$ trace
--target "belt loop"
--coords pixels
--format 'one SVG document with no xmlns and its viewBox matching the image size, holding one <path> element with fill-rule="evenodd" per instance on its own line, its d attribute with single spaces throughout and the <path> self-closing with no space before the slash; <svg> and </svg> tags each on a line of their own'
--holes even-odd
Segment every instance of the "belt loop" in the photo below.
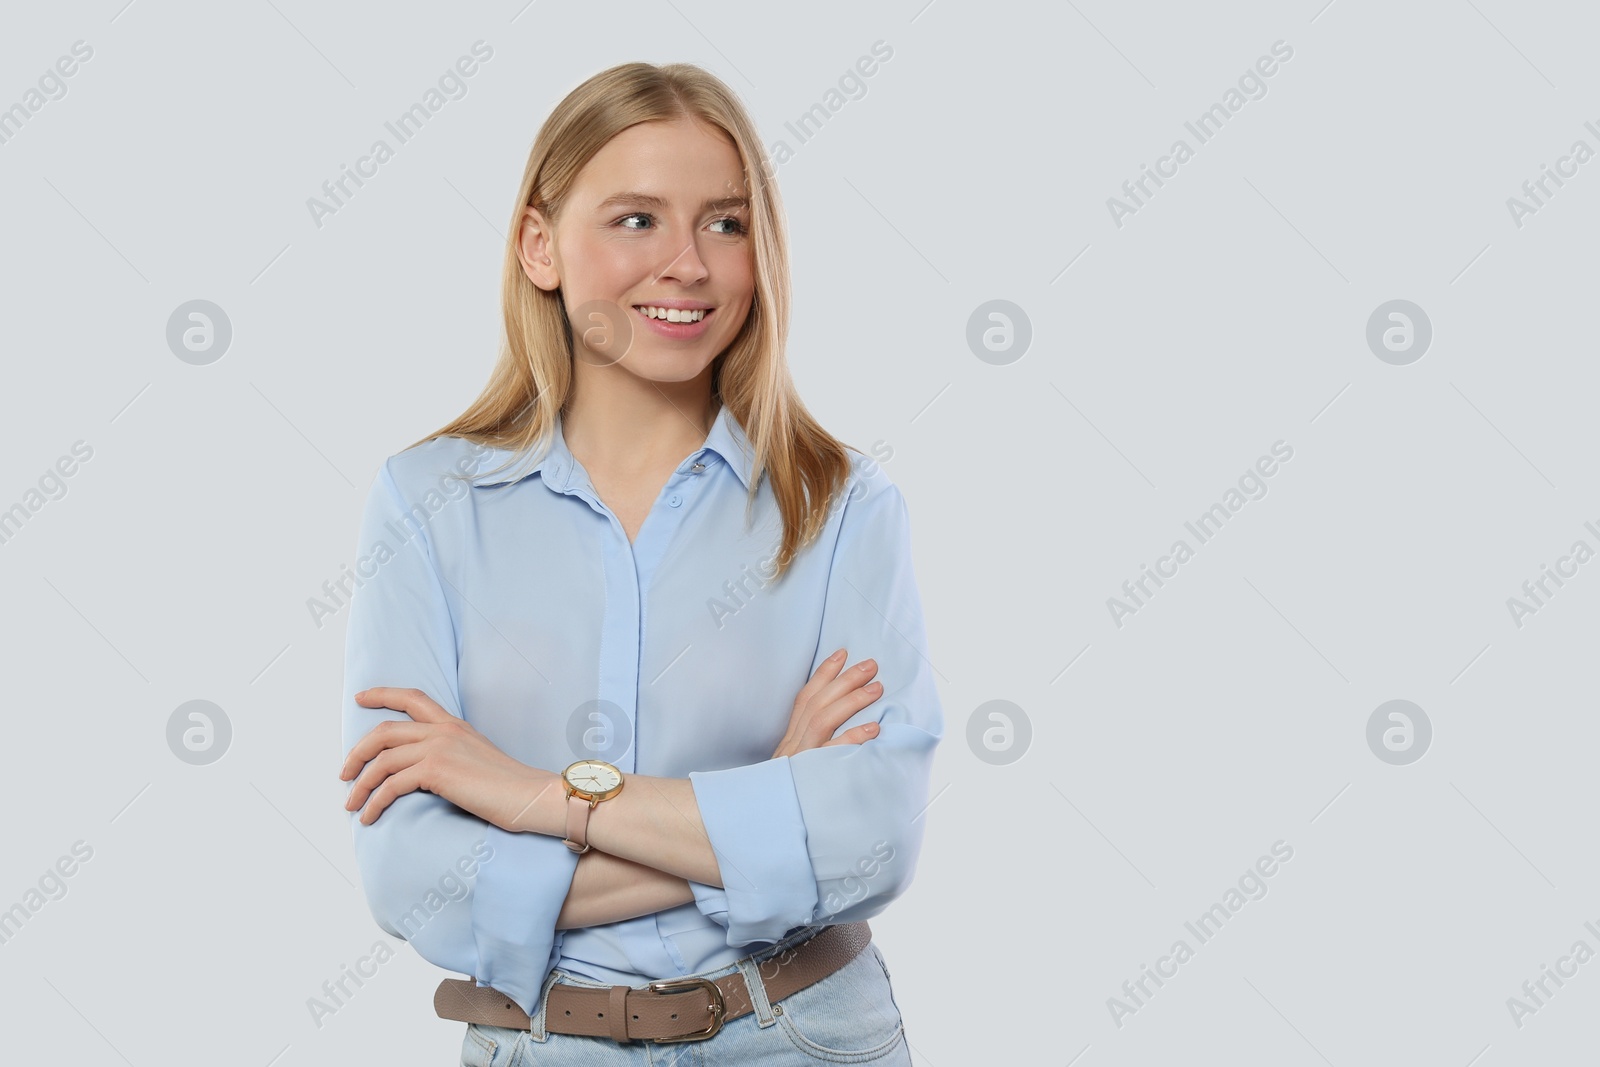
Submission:
<svg viewBox="0 0 1600 1067">
<path fill-rule="evenodd" d="M 530 1021 L 530 1038 L 537 1043 L 546 1043 L 549 1035 L 545 1027 L 546 1015 L 550 991 L 558 984 L 559 972 L 553 967 L 546 977 L 543 988 L 535 1006 L 535 1012 Z"/>
<path fill-rule="evenodd" d="M 751 1002 L 757 1018 L 759 1028 L 766 1028 L 776 1022 L 766 992 L 765 986 L 759 972 L 759 963 L 753 960 L 749 955 L 738 960 L 737 964 L 746 984 Z"/>
</svg>

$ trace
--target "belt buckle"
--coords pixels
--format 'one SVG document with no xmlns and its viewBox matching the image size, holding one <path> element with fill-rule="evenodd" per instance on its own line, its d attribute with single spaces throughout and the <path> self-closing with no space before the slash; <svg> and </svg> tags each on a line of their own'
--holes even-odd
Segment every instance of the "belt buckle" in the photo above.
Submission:
<svg viewBox="0 0 1600 1067">
<path fill-rule="evenodd" d="M 679 1036 L 653 1038 L 658 1043 L 675 1043 L 704 1040 L 713 1036 L 720 1031 L 724 1020 L 725 1002 L 720 988 L 712 981 L 702 978 L 653 981 L 646 987 L 653 993 L 668 993 L 703 987 L 709 994 L 711 999 L 710 1011 L 712 1020 L 706 1029 Z"/>
</svg>

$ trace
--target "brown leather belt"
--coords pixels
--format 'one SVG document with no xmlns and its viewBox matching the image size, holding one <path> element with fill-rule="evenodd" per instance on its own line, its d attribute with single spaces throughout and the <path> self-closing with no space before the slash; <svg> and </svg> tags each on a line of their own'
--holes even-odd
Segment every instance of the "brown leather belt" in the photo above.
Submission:
<svg viewBox="0 0 1600 1067">
<path fill-rule="evenodd" d="M 742 971 L 736 970 L 715 980 L 697 978 L 660 980 L 643 987 L 618 985 L 602 988 L 557 984 L 549 989 L 544 1028 L 550 1032 L 582 1036 L 607 1037 L 619 1042 L 638 1040 L 665 1042 L 705 1040 L 718 1032 L 723 1024 L 754 1011 Z M 771 1004 L 837 971 L 856 957 L 870 941 L 871 930 L 865 921 L 829 926 L 819 933 L 755 964 Z M 434 1007 L 440 1018 L 529 1031 L 532 1022 L 519 1005 L 492 987 L 477 986 L 474 979 L 445 979 L 435 992 Z"/>
</svg>

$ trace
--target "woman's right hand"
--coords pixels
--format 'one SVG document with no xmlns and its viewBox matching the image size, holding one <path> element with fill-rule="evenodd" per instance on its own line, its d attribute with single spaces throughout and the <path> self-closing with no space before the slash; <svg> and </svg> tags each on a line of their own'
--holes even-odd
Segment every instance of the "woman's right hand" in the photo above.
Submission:
<svg viewBox="0 0 1600 1067">
<path fill-rule="evenodd" d="M 813 748 L 844 744 L 860 744 L 878 735 L 878 724 L 873 722 L 854 727 L 835 739 L 832 735 L 846 720 L 881 696 L 884 687 L 874 679 L 877 666 L 870 658 L 841 671 L 847 652 L 842 648 L 821 664 L 796 698 L 786 733 L 772 757 L 788 756 Z"/>
</svg>

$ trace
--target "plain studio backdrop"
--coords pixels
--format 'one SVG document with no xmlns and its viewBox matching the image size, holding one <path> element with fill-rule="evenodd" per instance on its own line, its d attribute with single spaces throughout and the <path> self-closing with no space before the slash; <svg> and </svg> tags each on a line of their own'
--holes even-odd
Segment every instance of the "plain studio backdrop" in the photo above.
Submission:
<svg viewBox="0 0 1600 1067">
<path fill-rule="evenodd" d="M 1595 856 L 1595 610 L 1600 598 L 1593 245 L 1600 213 L 1600 88 L 1590 7 L 1498 1 L 1183 4 L 823 3 L 785 10 L 704 0 L 613 4 L 340 5 L 108 2 L 12 10 L 0 42 L 3 346 L 0 581 L 8 697 L 0 797 L 9 816 L 0 858 L 0 1061 L 149 1064 L 454 1063 L 462 1030 L 430 1009 L 440 971 L 375 926 L 360 891 L 337 772 L 344 621 L 307 607 L 354 559 L 361 501 L 381 461 L 465 408 L 494 360 L 504 230 L 531 138 L 556 102 L 583 79 L 621 61 L 696 62 L 741 94 L 775 157 L 793 242 L 792 368 L 808 405 L 843 440 L 876 454 L 905 495 L 945 723 L 914 885 L 874 920 L 918 1064 L 1550 1064 L 1591 1048 L 1600 995 L 1600 863 Z M 480 42 L 490 51 L 403 141 L 387 129 Z M 211 761 L 195 761 L 173 726 L 193 700 L 212 708 Z M 171 330 L 199 307 L 215 328 L 197 362 Z M 309 1006 L 358 965 L 372 975 L 329 1016 Z M 359 164 L 367 176 L 334 203 L 323 189 Z"/>
</svg>

